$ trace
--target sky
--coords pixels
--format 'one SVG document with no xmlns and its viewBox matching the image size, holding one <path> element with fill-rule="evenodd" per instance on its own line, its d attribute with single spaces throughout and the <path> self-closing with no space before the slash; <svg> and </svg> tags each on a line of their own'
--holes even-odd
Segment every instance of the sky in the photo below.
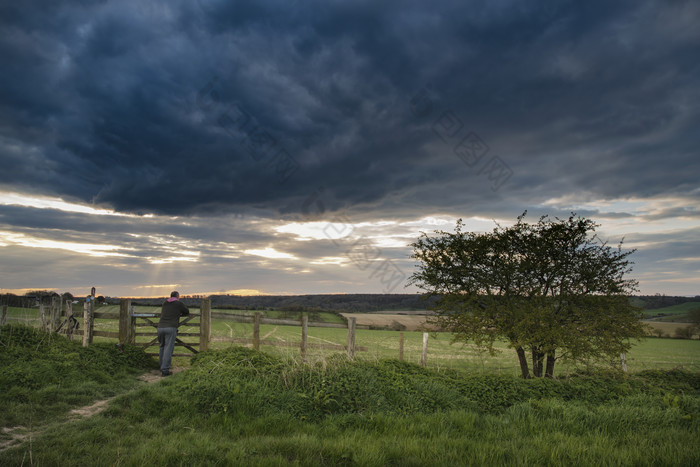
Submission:
<svg viewBox="0 0 700 467">
<path fill-rule="evenodd" d="M 636 249 L 632 274 L 642 294 L 700 295 L 700 59 L 700 1 L 354 1 L 88 0 L 55 2 L 30 0 L 0 4 L 0 292 L 22 293 L 39 288 L 85 296 L 94 285 L 98 294 L 115 297 L 165 296 L 173 289 L 185 294 L 416 293 L 406 282 L 416 268 L 410 245 L 423 232 L 452 231 L 459 217 L 471 231 L 488 231 L 498 223 L 510 226 L 524 210 L 533 223 L 542 215 L 568 217 L 571 212 L 596 220 L 602 240 Z"/>
</svg>

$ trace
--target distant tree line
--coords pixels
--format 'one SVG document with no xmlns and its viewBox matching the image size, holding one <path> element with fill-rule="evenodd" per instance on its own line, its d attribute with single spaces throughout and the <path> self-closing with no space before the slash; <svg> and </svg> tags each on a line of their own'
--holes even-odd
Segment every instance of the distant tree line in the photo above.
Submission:
<svg viewBox="0 0 700 467">
<path fill-rule="evenodd" d="M 275 310 L 291 312 L 321 312 L 325 311 L 338 312 L 406 311 L 412 311 L 425 310 L 428 304 L 422 295 L 415 294 L 320 294 L 314 295 L 277 296 L 270 295 L 260 296 L 218 295 L 210 296 L 213 308 L 252 310 Z M 166 297 L 146 298 L 132 299 L 135 304 L 156 306 L 162 304 Z M 199 304 L 202 296 L 182 296 L 181 299 L 187 306 Z M 106 298 L 108 303 L 117 303 L 119 299 Z"/>
<path fill-rule="evenodd" d="M 426 301 L 424 296 L 420 294 L 321 294 L 315 295 L 277 296 L 272 295 L 258 296 L 214 295 L 210 297 L 214 308 L 253 310 L 274 310 L 296 312 L 320 312 L 324 311 L 347 312 L 396 311 L 414 311 L 425 310 L 436 298 Z M 81 300 L 85 297 L 75 297 L 69 292 L 59 294 L 55 291 L 37 290 L 21 295 L 8 293 L 0 295 L 0 304 L 15 307 L 33 307 L 40 303 L 50 304 L 52 296 L 59 295 L 65 300 Z M 700 296 L 688 297 L 657 295 L 632 296 L 635 305 L 648 310 L 690 302 L 700 302 Z M 134 303 L 142 305 L 160 306 L 167 297 L 131 299 Z M 198 306 L 205 295 L 182 296 L 183 302 L 189 306 Z M 119 304 L 119 298 L 99 296 L 96 301 L 112 304 Z"/>
<path fill-rule="evenodd" d="M 53 297 L 60 296 L 63 301 L 68 300 L 74 301 L 74 297 L 69 291 L 62 294 L 52 291 L 39 290 L 35 291 L 30 291 L 23 295 L 19 295 L 8 293 L 0 295 L 0 304 L 12 307 L 29 308 L 41 305 L 49 305 L 51 302 Z"/>
<path fill-rule="evenodd" d="M 660 294 L 654 295 L 634 296 L 637 301 L 636 305 L 641 307 L 646 310 L 650 310 L 662 308 L 670 306 L 678 305 L 689 302 L 698 302 L 700 305 L 700 296 L 690 297 L 672 296 L 668 296 Z"/>
</svg>

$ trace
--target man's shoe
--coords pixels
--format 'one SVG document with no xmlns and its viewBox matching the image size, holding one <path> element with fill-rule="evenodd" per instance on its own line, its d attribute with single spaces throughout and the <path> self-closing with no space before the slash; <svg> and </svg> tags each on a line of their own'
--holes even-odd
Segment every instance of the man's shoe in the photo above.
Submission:
<svg viewBox="0 0 700 467">
<path fill-rule="evenodd" d="M 162 371 L 162 375 L 163 377 L 170 376 L 172 373 L 169 371 Z"/>
</svg>

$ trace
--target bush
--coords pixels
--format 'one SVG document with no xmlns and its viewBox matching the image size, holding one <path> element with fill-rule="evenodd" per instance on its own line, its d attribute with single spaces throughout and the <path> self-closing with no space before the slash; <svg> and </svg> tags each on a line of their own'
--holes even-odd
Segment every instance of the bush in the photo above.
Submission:
<svg viewBox="0 0 700 467">
<path fill-rule="evenodd" d="M 397 360 L 388 360 L 376 362 L 352 361 L 342 355 L 337 355 L 324 362 L 311 365 L 294 363 L 260 352 L 241 347 L 198 354 L 193 360 L 193 367 L 173 384 L 204 413 L 233 413 L 253 417 L 282 413 L 303 420 L 316 420 L 329 416 L 353 414 L 397 414 L 430 413 L 469 408 L 488 413 L 499 413 L 515 404 L 544 398 L 593 404 L 601 403 L 640 392 L 658 395 L 667 391 L 698 392 L 700 388 L 697 375 L 677 370 L 673 372 L 649 372 L 636 376 L 596 373 L 578 374 L 563 380 L 541 378 L 528 380 L 506 375 L 473 375 L 456 370 L 440 371 Z"/>
</svg>

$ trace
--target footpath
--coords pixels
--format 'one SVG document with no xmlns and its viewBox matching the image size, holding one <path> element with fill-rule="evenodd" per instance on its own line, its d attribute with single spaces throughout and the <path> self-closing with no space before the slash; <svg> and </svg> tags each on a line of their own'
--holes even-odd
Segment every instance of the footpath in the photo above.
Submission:
<svg viewBox="0 0 700 467">
<path fill-rule="evenodd" d="M 58 429 L 67 424 L 72 423 L 95 416 L 105 410 L 111 401 L 119 395 L 96 401 L 89 405 L 73 409 L 68 412 L 62 420 L 49 422 L 51 423 L 29 428 L 24 426 L 6 427 L 1 427 L 2 438 L 9 437 L 9 439 L 0 439 L 0 452 L 13 448 L 18 447 L 25 443 L 31 443 L 44 432 L 50 429 Z M 154 383 L 163 379 L 158 369 L 139 375 L 138 380 L 146 384 Z M 186 368 L 175 367 L 171 370 L 174 374 L 182 371 Z"/>
</svg>

